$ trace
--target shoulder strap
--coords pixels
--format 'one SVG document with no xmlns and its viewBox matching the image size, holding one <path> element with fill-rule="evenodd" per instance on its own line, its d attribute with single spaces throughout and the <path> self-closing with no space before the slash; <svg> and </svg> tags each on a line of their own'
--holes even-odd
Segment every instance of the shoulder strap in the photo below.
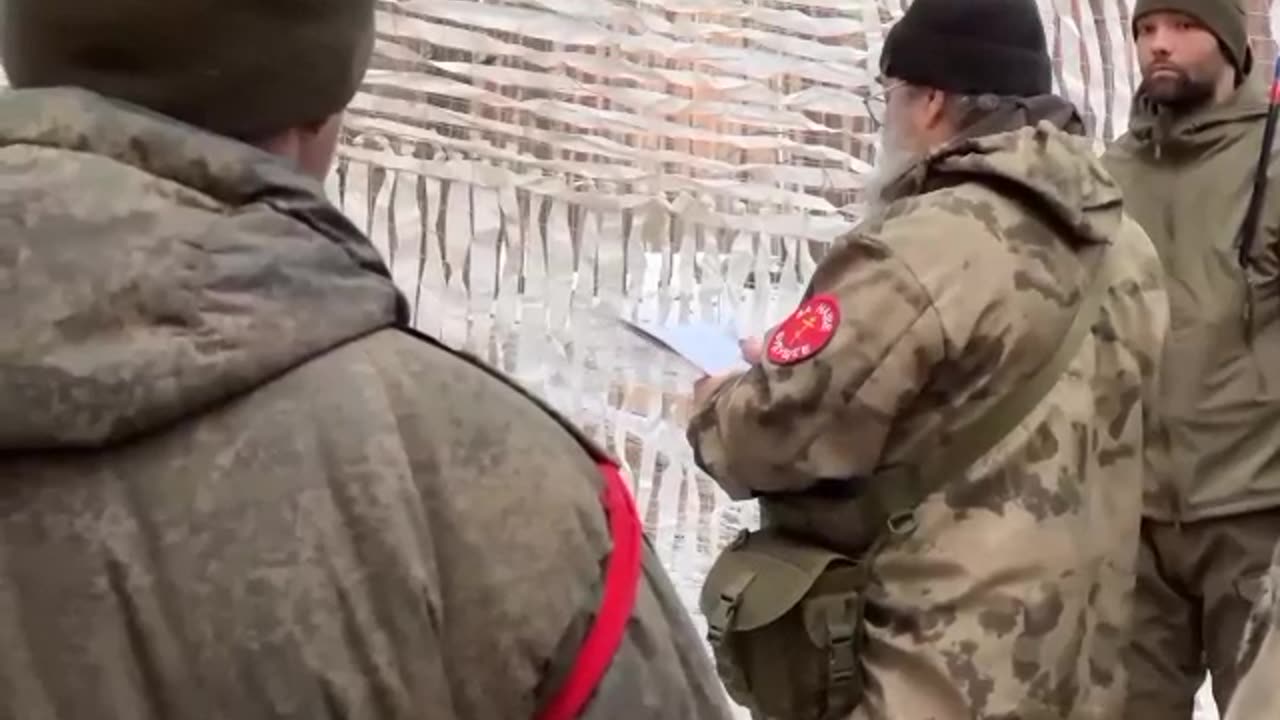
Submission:
<svg viewBox="0 0 1280 720">
<path fill-rule="evenodd" d="M 642 524 L 631 493 L 620 471 L 619 465 L 567 419 L 529 391 L 479 359 L 448 347 L 439 341 L 412 328 L 400 326 L 401 331 L 474 365 L 523 395 L 563 426 L 596 461 L 604 480 L 601 501 L 608 520 L 612 549 L 605 568 L 602 597 L 594 621 L 563 682 L 536 716 L 536 720 L 573 720 L 583 712 L 611 664 L 623 640 L 634 609 L 643 570 L 644 537 Z"/>
<path fill-rule="evenodd" d="M 1265 118 L 1260 150 L 1253 176 L 1252 188 L 1238 237 L 1238 261 L 1241 268 L 1248 271 L 1253 263 L 1252 253 L 1253 245 L 1266 195 L 1278 113 L 1280 115 L 1280 58 L 1277 58 L 1272 82 L 1268 96 L 1269 101 L 1267 114 Z"/>
<path fill-rule="evenodd" d="M 1098 316 L 1101 304 L 1109 288 L 1109 250 L 1104 248 L 1094 276 L 1086 287 L 1071 324 L 1053 353 L 1032 376 L 998 401 L 978 419 L 946 438 L 946 442 L 932 446 L 923 461 L 896 466 L 877 474 L 865 494 L 866 510 L 879 522 L 887 521 L 893 532 L 909 531 L 914 525 L 914 511 L 927 497 L 973 465 L 1013 431 L 1039 404 L 1055 386 L 1074 358 Z"/>
<path fill-rule="evenodd" d="M 603 500 L 608 517 L 613 546 L 605 573 L 602 599 L 594 621 L 564 682 L 537 716 L 535 720 L 572 720 L 582 713 L 610 666 L 623 640 L 634 609 L 642 572 L 643 550 L 643 535 L 639 517 L 630 493 L 617 467 L 602 462 L 601 469 L 606 481 Z"/>
</svg>

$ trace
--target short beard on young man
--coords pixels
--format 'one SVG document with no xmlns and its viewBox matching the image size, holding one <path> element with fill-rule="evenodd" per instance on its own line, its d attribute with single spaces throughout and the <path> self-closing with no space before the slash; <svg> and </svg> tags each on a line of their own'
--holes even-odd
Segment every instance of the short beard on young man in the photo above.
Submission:
<svg viewBox="0 0 1280 720">
<path fill-rule="evenodd" d="M 1216 84 L 1209 73 L 1193 73 L 1181 67 L 1166 63 L 1153 66 L 1139 86 L 1139 93 L 1156 103 L 1180 111 L 1190 110 L 1204 105 L 1212 100 Z M 1157 77 L 1151 77 L 1154 70 L 1166 71 Z"/>
</svg>

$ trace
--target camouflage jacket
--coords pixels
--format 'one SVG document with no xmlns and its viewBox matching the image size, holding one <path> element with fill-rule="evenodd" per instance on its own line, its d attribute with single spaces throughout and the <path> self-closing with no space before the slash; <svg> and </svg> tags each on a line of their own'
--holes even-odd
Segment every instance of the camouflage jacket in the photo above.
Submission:
<svg viewBox="0 0 1280 720">
<path fill-rule="evenodd" d="M 1130 131 L 1111 146 L 1102 160 L 1124 191 L 1126 211 L 1146 230 L 1156 247 L 1168 278 L 1171 326 L 1165 349 L 1160 411 L 1171 438 L 1170 458 L 1158 463 L 1166 470 L 1149 477 L 1145 512 L 1154 519 L 1187 521 L 1280 507 L 1280 339 L 1280 183 L 1271 181 L 1255 237 L 1251 239 L 1253 276 L 1252 283 L 1239 263 L 1239 234 L 1252 191 L 1268 106 L 1265 90 L 1255 80 L 1241 87 L 1226 103 L 1176 118 L 1140 97 L 1135 99 Z M 1280 170 L 1279 153 L 1269 165 L 1273 178 Z"/>
<path fill-rule="evenodd" d="M 918 531 L 875 557 L 863 667 L 870 689 L 857 718 L 1117 718 L 1125 684 L 1116 662 L 1127 624 L 1136 553 L 1147 410 L 1167 315 L 1158 260 L 1145 234 L 1123 215 L 1120 192 L 1091 155 L 1087 143 L 1050 123 L 1026 121 L 1018 129 L 957 140 L 928 157 L 890 188 L 886 209 L 841 240 L 818 265 L 808 297 L 827 296 L 840 310 L 833 336 L 814 355 L 798 361 L 778 353 L 724 384 L 695 414 L 688 435 L 702 466 L 736 499 L 760 495 L 765 518 L 851 554 L 863 551 L 867 538 L 850 536 L 849 508 L 858 501 L 796 495 L 821 484 L 874 482 L 877 471 L 902 462 L 969 424 L 1046 361 L 1071 321 L 1086 284 L 1105 257 L 1112 279 L 1097 322 L 1063 378 L 1018 429 L 921 506 Z"/>
<path fill-rule="evenodd" d="M 611 549 L 597 466 L 572 433 L 519 392 L 464 359 L 395 330 L 403 305 L 372 245 L 323 198 L 321 189 L 267 154 L 80 91 L 21 91 L 0 96 L 0 435 L 0 717 L 6 720 L 528 719 L 552 692 L 580 646 L 599 600 L 602 565 Z M 728 718 L 726 704 L 701 642 L 651 550 L 645 549 L 644 578 L 626 637 L 585 718 Z"/>
<path fill-rule="evenodd" d="M 1265 588 L 1247 624 L 1241 647 L 1239 660 L 1242 668 L 1248 668 L 1233 695 L 1224 720 L 1273 720 L 1280 717 L 1280 686 L 1276 682 L 1280 675 L 1280 546 L 1278 546 L 1265 582 Z"/>
</svg>

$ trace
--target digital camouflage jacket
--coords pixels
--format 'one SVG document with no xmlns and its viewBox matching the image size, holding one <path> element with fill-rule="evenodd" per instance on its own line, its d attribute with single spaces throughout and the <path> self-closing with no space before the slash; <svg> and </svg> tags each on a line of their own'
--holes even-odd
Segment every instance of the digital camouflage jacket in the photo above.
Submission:
<svg viewBox="0 0 1280 720">
<path fill-rule="evenodd" d="M 0 387 L 0 717 L 4 720 L 487 720 L 532 718 L 576 655 L 599 601 L 602 567 L 611 550 L 597 466 L 572 433 L 519 392 L 472 363 L 396 330 L 404 307 L 372 245 L 323 198 L 321 188 L 263 152 L 82 91 L 17 91 L 0 96 Z M 651 550 L 645 549 L 643 580 L 626 636 L 585 718 L 728 718 L 726 703 L 699 638 Z"/>
</svg>

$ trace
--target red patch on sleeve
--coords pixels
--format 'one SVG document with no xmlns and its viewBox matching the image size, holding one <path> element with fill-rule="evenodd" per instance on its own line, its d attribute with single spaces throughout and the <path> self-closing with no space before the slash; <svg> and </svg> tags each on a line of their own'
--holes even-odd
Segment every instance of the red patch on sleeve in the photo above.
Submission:
<svg viewBox="0 0 1280 720">
<path fill-rule="evenodd" d="M 781 324 L 771 337 L 767 350 L 768 360 L 779 365 L 788 365 L 798 363 L 816 355 L 828 344 L 838 328 L 841 315 L 837 298 L 829 294 L 815 296 L 806 301 Z"/>
</svg>

